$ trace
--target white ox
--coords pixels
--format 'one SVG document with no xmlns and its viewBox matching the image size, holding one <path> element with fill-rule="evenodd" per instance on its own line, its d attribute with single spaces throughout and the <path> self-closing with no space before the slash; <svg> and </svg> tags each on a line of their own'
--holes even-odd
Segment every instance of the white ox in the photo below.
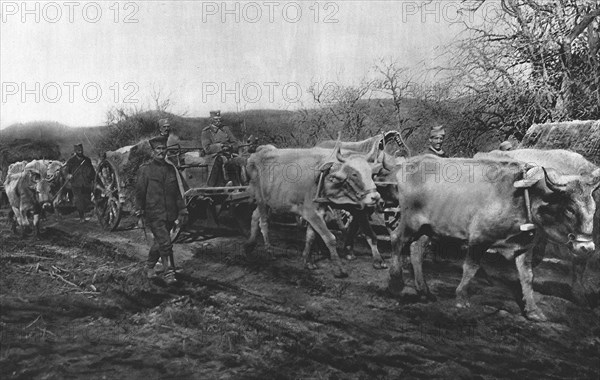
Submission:
<svg viewBox="0 0 600 380">
<path fill-rule="evenodd" d="M 328 248 L 336 266 L 335 277 L 347 277 L 337 253 L 335 236 L 327 228 L 324 218 L 327 203 L 353 205 L 361 208 L 374 206 L 380 198 L 372 178 L 372 166 L 377 157 L 377 145 L 374 144 L 370 152 L 343 157 L 338 146 L 334 149 L 313 148 L 309 149 L 278 149 L 271 145 L 261 146 L 248 160 L 247 170 L 250 180 L 248 191 L 257 202 L 257 207 L 252 216 L 251 233 L 245 252 L 249 253 L 255 248 L 259 225 L 263 236 L 266 248 L 270 251 L 270 243 L 268 235 L 268 220 L 269 210 L 276 212 L 291 212 L 301 216 L 308 222 L 305 247 L 303 253 L 305 267 L 312 269 L 316 268 L 310 254 L 310 247 L 315 237 L 315 232 L 319 234 Z M 320 183 L 322 192 L 317 194 Z"/>
<path fill-rule="evenodd" d="M 6 192 L 11 209 L 9 216 L 12 223 L 12 229 L 15 233 L 17 224 L 21 227 L 21 234 L 25 234 L 25 229 L 31 226 L 29 220 L 30 213 L 33 217 L 34 236 L 39 235 L 39 223 L 42 212 L 51 209 L 51 201 L 50 184 L 47 179 L 48 171 L 48 167 L 51 162 L 43 160 L 35 160 L 29 163 L 23 162 L 14 163 L 10 165 L 6 179 L 4 183 Z"/>
</svg>

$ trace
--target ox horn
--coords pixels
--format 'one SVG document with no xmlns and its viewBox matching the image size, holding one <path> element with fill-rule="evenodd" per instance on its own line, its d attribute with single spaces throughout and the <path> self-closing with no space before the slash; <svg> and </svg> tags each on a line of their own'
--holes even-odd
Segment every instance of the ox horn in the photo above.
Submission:
<svg viewBox="0 0 600 380">
<path fill-rule="evenodd" d="M 346 162 L 346 160 L 343 156 L 341 152 L 341 132 L 338 132 L 338 138 L 336 142 L 336 144 L 334 148 L 334 152 L 338 161 L 339 161 L 342 163 Z"/>
<path fill-rule="evenodd" d="M 565 190 L 566 186 L 567 185 L 563 183 L 559 183 L 552 179 L 550 175 L 555 173 L 553 173 L 551 170 L 550 174 L 548 172 L 546 168 L 542 167 L 544 174 L 546 186 L 552 191 L 555 192 L 560 192 Z"/>
<path fill-rule="evenodd" d="M 368 163 L 369 162 L 375 162 L 378 158 L 380 150 L 380 145 L 383 141 L 383 136 L 381 136 L 381 138 L 376 140 L 370 150 L 366 157 Z"/>
</svg>

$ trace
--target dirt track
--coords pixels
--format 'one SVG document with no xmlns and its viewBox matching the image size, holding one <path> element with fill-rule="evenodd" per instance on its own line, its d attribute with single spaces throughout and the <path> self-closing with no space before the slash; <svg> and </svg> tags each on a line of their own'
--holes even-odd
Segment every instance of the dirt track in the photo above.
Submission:
<svg viewBox="0 0 600 380">
<path fill-rule="evenodd" d="M 364 246 L 358 260 L 346 263 L 349 279 L 335 280 L 328 260 L 318 261 L 321 268 L 311 273 L 302 269 L 298 251 L 301 247 L 300 234 L 290 229 L 275 231 L 276 261 L 269 261 L 263 251 L 248 259 L 242 255 L 242 238 L 236 235 L 176 244 L 175 256 L 182 269 L 177 287 L 168 287 L 146 281 L 142 270 L 147 248 L 141 230 L 102 233 L 94 220 L 81 226 L 70 217 L 58 223 L 53 216 L 46 222 L 42 240 L 21 239 L 9 232 L 3 214 L 0 223 L 0 365 L 2 378 L 294 378 L 311 379 L 334 378 L 598 378 L 600 374 L 600 308 L 581 308 L 569 301 L 568 271 L 561 265 L 548 262 L 536 269 L 535 296 L 551 322 L 534 324 L 522 317 L 517 301 L 520 290 L 512 263 L 490 256 L 484 270 L 473 280 L 471 310 L 458 310 L 453 305 L 454 290 L 461 278 L 461 260 L 457 257 L 446 259 L 435 257 L 425 263 L 425 274 L 438 301 L 426 303 L 409 297 L 400 301 L 385 293 L 387 272 L 372 269 Z M 390 251 L 382 244 L 382 252 Z"/>
</svg>

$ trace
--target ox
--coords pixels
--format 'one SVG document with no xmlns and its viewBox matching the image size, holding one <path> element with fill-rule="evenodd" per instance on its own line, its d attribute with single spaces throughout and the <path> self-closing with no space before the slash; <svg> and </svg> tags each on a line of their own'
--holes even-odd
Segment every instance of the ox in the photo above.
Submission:
<svg viewBox="0 0 600 380">
<path fill-rule="evenodd" d="M 570 240 L 575 252 L 584 254 L 595 248 L 591 240 L 594 203 L 591 192 L 600 184 L 600 178 L 560 175 L 551 169 L 531 166 L 518 161 L 478 160 L 474 159 L 441 159 L 429 154 L 410 159 L 397 174 L 398 192 L 401 212 L 400 223 L 392 235 L 394 254 L 390 271 L 389 291 L 396 292 L 402 289 L 403 284 L 399 254 L 410 250 L 417 291 L 429 293 L 422 272 L 423 250 L 410 245 L 423 234 L 436 239 L 452 238 L 466 242 L 468 248 L 463 267 L 462 279 L 456 291 L 458 307 L 469 307 L 466 290 L 468 284 L 478 270 L 481 255 L 491 248 L 508 259 L 515 259 L 523 294 L 526 317 L 543 322 L 546 318 L 534 302 L 532 284 L 533 275 L 531 263 L 535 229 L 554 241 Z"/>
<path fill-rule="evenodd" d="M 51 209 L 50 185 L 45 177 L 48 168 L 42 163 L 37 162 L 31 165 L 16 165 L 9 169 L 9 174 L 6 179 L 4 184 L 6 193 L 12 210 L 8 215 L 12 223 L 12 229 L 15 233 L 17 224 L 21 226 L 21 232 L 24 236 L 26 228 L 30 227 L 29 215 L 33 213 L 33 230 L 36 237 L 39 235 L 39 225 L 40 215 L 43 211 Z M 21 172 L 16 172 L 22 167 Z"/>
<path fill-rule="evenodd" d="M 316 233 L 323 239 L 336 266 L 335 277 L 347 277 L 337 253 L 335 236 L 328 230 L 324 218 L 327 204 L 354 205 L 362 208 L 375 205 L 380 198 L 372 178 L 372 163 L 377 157 L 377 148 L 375 144 L 367 155 L 354 154 L 344 158 L 338 145 L 335 150 L 321 148 L 301 149 L 278 149 L 271 145 L 261 146 L 248 159 L 247 169 L 250 179 L 248 190 L 258 204 L 252 216 L 251 232 L 246 249 L 247 254 L 255 248 L 259 225 L 263 236 L 266 248 L 270 251 L 270 244 L 268 234 L 268 210 L 276 212 L 290 212 L 298 214 L 308 222 L 303 258 L 305 267 L 309 269 L 316 269 L 310 254 L 310 248 Z M 321 186 L 320 198 L 327 201 L 322 203 L 314 201 Z"/>
<path fill-rule="evenodd" d="M 521 161 L 529 164 L 551 168 L 564 175 L 579 175 L 596 177 L 600 177 L 600 168 L 587 160 L 581 155 L 571 151 L 560 149 L 543 150 L 537 149 L 519 149 L 510 151 L 501 151 L 497 150 L 486 153 L 478 153 L 473 157 L 476 159 L 509 159 Z M 596 202 L 596 206 L 594 222 L 594 237 L 597 254 L 600 250 L 600 210 L 600 191 L 594 191 L 594 197 Z M 537 248 L 543 252 L 547 241 L 543 239 Z"/>
<path fill-rule="evenodd" d="M 545 150 L 535 149 L 520 149 L 509 151 L 500 151 L 498 150 L 486 153 L 477 153 L 473 158 L 492 159 L 512 159 L 535 165 L 554 169 L 564 175 L 579 175 L 596 177 L 600 177 L 600 169 L 579 154 L 571 151 L 560 149 Z M 572 285 L 574 289 L 574 295 L 581 301 L 585 300 L 582 296 L 585 292 L 583 285 L 581 282 L 589 257 L 583 256 L 578 256 L 570 245 L 569 250 L 573 258 L 572 262 L 573 266 L 572 271 Z M 594 195 L 596 206 L 594 221 L 594 238 L 596 255 L 600 250 L 600 191 L 595 191 Z M 536 242 L 533 249 L 534 266 L 544 255 L 548 239 L 540 232 L 536 236 Z"/>
<path fill-rule="evenodd" d="M 383 202 L 380 206 L 386 206 L 397 207 L 397 199 L 395 195 L 395 186 L 389 186 L 390 179 L 393 179 L 393 169 L 394 165 L 404 162 L 405 158 L 399 156 L 402 146 L 399 136 L 399 132 L 395 131 L 389 131 L 382 135 L 372 137 L 368 139 L 356 142 L 341 142 L 340 147 L 347 151 L 357 153 L 366 153 L 376 143 L 381 151 L 379 158 L 383 165 L 375 166 L 373 172 L 377 180 L 376 185 Z M 340 207 L 351 214 L 352 218 L 345 232 L 343 248 L 347 259 L 351 260 L 355 258 L 353 251 L 354 239 L 359 229 L 362 231 L 371 250 L 373 261 L 373 267 L 376 269 L 385 269 L 387 266 L 382 258 L 377 246 L 377 236 L 373 230 L 369 220 L 370 215 L 375 211 L 374 207 L 359 209 L 355 207 Z M 322 147 L 326 148 L 335 146 L 335 140 L 328 140 L 317 144 L 317 147 Z M 388 216 L 388 210 L 382 210 Z"/>
</svg>

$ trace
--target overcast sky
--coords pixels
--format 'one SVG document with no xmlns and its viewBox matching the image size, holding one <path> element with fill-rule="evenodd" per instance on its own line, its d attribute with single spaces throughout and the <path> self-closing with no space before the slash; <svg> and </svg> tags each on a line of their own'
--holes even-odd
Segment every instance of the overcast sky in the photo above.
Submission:
<svg viewBox="0 0 600 380">
<path fill-rule="evenodd" d="M 0 37 L 0 71 L 2 86 L 0 126 L 36 120 L 53 120 L 73 126 L 102 125 L 109 107 L 124 105 L 148 106 L 152 87 L 170 95 L 174 112 L 186 112 L 190 116 L 206 116 L 210 109 L 229 111 L 260 108 L 291 109 L 310 105 L 306 91 L 312 82 L 323 84 L 332 80 L 346 84 L 355 83 L 365 76 L 378 57 L 393 57 L 405 66 L 433 64 L 440 48 L 450 43 L 459 29 L 448 22 L 457 19 L 456 10 L 460 0 L 435 2 L 420 10 L 421 1 L 331 1 L 261 2 L 162 1 L 28 2 L 25 10 L 21 1 L 3 1 Z"/>
</svg>

